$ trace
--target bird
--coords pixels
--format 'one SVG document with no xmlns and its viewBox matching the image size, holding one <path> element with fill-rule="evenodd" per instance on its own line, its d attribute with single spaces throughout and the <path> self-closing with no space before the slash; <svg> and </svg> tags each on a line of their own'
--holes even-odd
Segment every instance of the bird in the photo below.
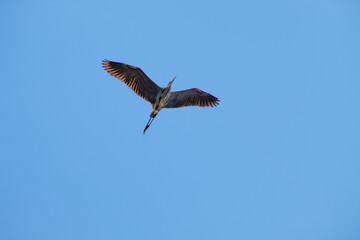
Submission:
<svg viewBox="0 0 360 240">
<path fill-rule="evenodd" d="M 157 115 L 163 108 L 177 108 L 189 106 L 208 107 L 214 107 L 218 105 L 220 100 L 216 97 L 208 93 L 197 88 L 193 88 L 180 91 L 171 91 L 172 85 L 176 77 L 176 76 L 171 80 L 165 88 L 160 87 L 155 83 L 138 67 L 137 67 L 123 63 L 111 61 L 106 59 L 101 62 L 104 70 L 114 77 L 118 79 L 124 83 L 138 95 L 151 104 L 152 110 L 150 118 L 143 131 L 144 135 Z"/>
</svg>

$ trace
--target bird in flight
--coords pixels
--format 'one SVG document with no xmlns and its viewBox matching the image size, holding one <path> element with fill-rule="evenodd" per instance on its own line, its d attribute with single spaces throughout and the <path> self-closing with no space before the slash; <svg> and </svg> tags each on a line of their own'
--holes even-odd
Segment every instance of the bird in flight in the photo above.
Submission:
<svg viewBox="0 0 360 240">
<path fill-rule="evenodd" d="M 171 88 L 176 76 L 168 84 L 165 88 L 160 87 L 155 83 L 138 67 L 137 67 L 122 63 L 110 61 L 105 59 L 102 63 L 104 70 L 108 72 L 112 76 L 123 82 L 129 87 L 138 95 L 150 103 L 153 109 L 150 115 L 150 118 L 143 132 L 144 134 L 149 127 L 156 116 L 164 108 L 177 108 L 189 106 L 208 107 L 213 107 L 219 105 L 219 99 L 210 94 L 203 91 L 197 88 L 194 88 L 181 91 L 171 91 Z"/>
</svg>

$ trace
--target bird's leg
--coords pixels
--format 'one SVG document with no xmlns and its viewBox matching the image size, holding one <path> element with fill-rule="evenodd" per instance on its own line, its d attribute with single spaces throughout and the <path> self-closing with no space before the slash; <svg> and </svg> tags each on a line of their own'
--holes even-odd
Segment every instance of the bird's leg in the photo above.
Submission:
<svg viewBox="0 0 360 240">
<path fill-rule="evenodd" d="M 143 132 L 144 135 L 146 131 L 150 126 L 154 118 L 155 117 L 151 117 L 150 115 L 150 118 Z"/>
<path fill-rule="evenodd" d="M 158 111 L 155 107 L 150 115 L 150 118 L 146 126 L 145 127 L 144 131 L 143 132 L 144 135 L 146 131 L 150 126 L 154 119 L 157 115 L 159 111 L 159 109 Z"/>
</svg>

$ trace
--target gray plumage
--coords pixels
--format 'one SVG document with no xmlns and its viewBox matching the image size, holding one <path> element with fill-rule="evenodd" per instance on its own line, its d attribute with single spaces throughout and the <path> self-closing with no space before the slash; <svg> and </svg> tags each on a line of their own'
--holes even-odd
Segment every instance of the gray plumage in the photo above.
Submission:
<svg viewBox="0 0 360 240">
<path fill-rule="evenodd" d="M 104 69 L 112 76 L 117 78 L 123 82 L 129 87 L 138 95 L 150 103 L 153 109 L 152 113 L 150 114 L 150 118 L 144 130 L 144 134 L 160 110 L 164 108 L 176 108 L 189 106 L 208 107 L 213 107 L 219 105 L 219 99 L 208 93 L 196 88 L 180 91 L 171 92 L 171 87 L 176 77 L 171 81 L 169 83 L 167 87 L 163 88 L 160 87 L 149 78 L 140 68 L 133 66 L 127 64 L 104 60 L 102 64 Z"/>
</svg>

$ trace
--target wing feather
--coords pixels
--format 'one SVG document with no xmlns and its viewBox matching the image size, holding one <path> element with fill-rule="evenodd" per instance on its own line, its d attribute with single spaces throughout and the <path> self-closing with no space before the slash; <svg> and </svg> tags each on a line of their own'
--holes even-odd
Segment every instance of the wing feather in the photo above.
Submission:
<svg viewBox="0 0 360 240">
<path fill-rule="evenodd" d="M 165 106 L 165 108 L 177 108 L 189 106 L 208 107 L 213 107 L 218 105 L 220 100 L 212 95 L 201 90 L 197 88 L 193 88 L 187 90 L 170 92 L 171 93 L 167 102 Z"/>
<path fill-rule="evenodd" d="M 155 103 L 157 95 L 162 89 L 149 78 L 140 68 L 122 63 L 110 61 L 105 59 L 102 63 L 104 69 L 112 76 L 117 78 L 131 88 L 134 92 L 145 100 L 153 104 Z"/>
</svg>

